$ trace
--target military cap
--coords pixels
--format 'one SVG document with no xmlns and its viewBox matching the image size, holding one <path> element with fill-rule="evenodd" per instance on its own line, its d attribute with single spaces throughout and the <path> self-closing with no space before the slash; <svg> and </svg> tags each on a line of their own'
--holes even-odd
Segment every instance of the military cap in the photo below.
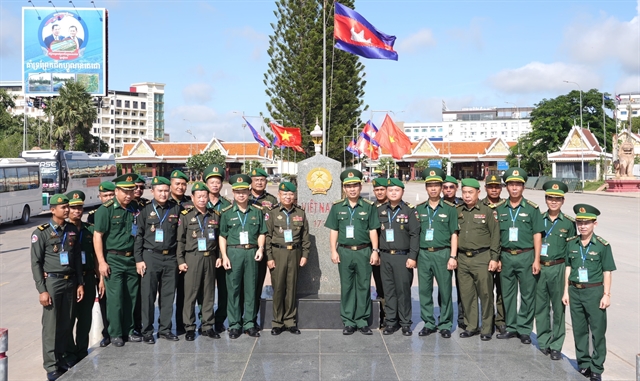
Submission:
<svg viewBox="0 0 640 381">
<path fill-rule="evenodd" d="M 352 168 L 344 171 L 340 174 L 340 179 L 343 184 L 360 183 L 363 176 L 362 174 L 363 173 L 358 170 Z"/>
<path fill-rule="evenodd" d="M 69 203 L 69 200 L 67 196 L 63 194 L 53 194 L 49 199 L 49 204 L 52 206 L 60 205 L 64 205 Z"/>
<path fill-rule="evenodd" d="M 112 180 L 116 187 L 126 189 L 132 189 L 135 187 L 135 183 L 134 183 L 138 176 L 137 174 L 129 173 L 130 174 L 125 174 L 118 177 Z"/>
<path fill-rule="evenodd" d="M 590 205 L 586 204 L 576 204 L 573 208 L 573 210 L 576 215 L 576 220 L 596 220 L 598 215 L 600 215 L 600 211 L 596 208 Z"/>
<path fill-rule="evenodd" d="M 400 179 L 396 178 L 391 178 L 387 179 L 387 185 L 385 186 L 389 187 L 396 186 L 401 188 L 404 189 L 405 187 L 403 183 Z"/>
<path fill-rule="evenodd" d="M 171 184 L 170 180 L 164 177 L 160 176 L 157 176 L 153 178 L 152 182 L 152 186 L 157 185 L 171 185 Z"/>
<path fill-rule="evenodd" d="M 289 182 L 281 182 L 281 183 L 278 188 L 280 191 L 291 192 L 295 192 L 297 191 L 297 187 L 293 183 Z"/>
<path fill-rule="evenodd" d="M 99 192 L 110 192 L 115 191 L 115 185 L 113 182 L 109 181 L 105 181 L 105 182 L 100 183 L 99 188 Z"/>
<path fill-rule="evenodd" d="M 231 183 L 232 189 L 248 189 L 251 183 L 252 182 L 250 177 L 246 175 L 242 174 L 233 175 L 229 180 L 230 185 Z"/>
<path fill-rule="evenodd" d="M 173 170 L 170 177 L 171 177 L 171 179 L 177 178 L 179 179 L 183 179 L 186 181 L 190 180 L 189 179 L 182 171 L 178 170 Z"/>
<path fill-rule="evenodd" d="M 198 181 L 198 182 L 193 183 L 191 190 L 192 193 L 196 191 L 205 191 L 210 192 L 209 189 L 204 182 L 202 182 Z"/>
<path fill-rule="evenodd" d="M 387 187 L 388 181 L 390 179 L 378 177 L 373 180 L 373 187 Z"/>
<path fill-rule="evenodd" d="M 442 169 L 435 167 L 429 167 L 422 171 L 422 176 L 425 180 L 425 182 L 443 182 L 446 176 Z"/>
<path fill-rule="evenodd" d="M 145 177 L 141 175 L 138 175 L 138 177 L 134 182 L 134 183 L 139 184 L 145 184 Z"/>
<path fill-rule="evenodd" d="M 462 187 L 471 187 L 476 189 L 480 189 L 480 184 L 477 179 L 471 178 L 464 178 L 466 179 L 462 179 L 461 182 Z"/>
<path fill-rule="evenodd" d="M 255 168 L 250 172 L 250 176 L 253 177 L 264 177 L 266 178 L 268 176 L 266 172 L 262 169 L 260 168 Z"/>
<path fill-rule="evenodd" d="M 218 165 L 212 164 L 206 168 L 204 172 L 205 180 L 205 182 L 208 178 L 213 177 L 220 177 L 221 180 L 224 180 L 224 171 L 222 167 Z"/>
<path fill-rule="evenodd" d="M 519 182 L 526 183 L 527 179 L 528 178 L 525 170 L 519 167 L 511 167 L 504 173 L 503 178 L 504 182 L 506 183 L 511 181 L 515 182 Z"/>
<path fill-rule="evenodd" d="M 568 191 L 568 186 L 562 182 L 554 180 L 551 180 L 544 183 L 542 187 L 546 195 L 558 197 L 563 197 Z"/>
<path fill-rule="evenodd" d="M 77 191 L 72 191 L 67 193 L 66 196 L 68 198 L 70 207 L 71 206 L 80 205 L 83 205 L 86 197 L 84 193 L 81 191 L 75 190 Z"/>
<path fill-rule="evenodd" d="M 458 182 L 456 178 L 452 176 L 448 175 L 450 176 L 446 176 L 443 182 L 444 183 L 452 183 L 456 185 L 458 185 Z"/>
<path fill-rule="evenodd" d="M 485 179 L 485 185 L 495 184 L 500 185 L 502 184 L 502 181 L 498 175 L 493 174 L 488 176 Z"/>
</svg>

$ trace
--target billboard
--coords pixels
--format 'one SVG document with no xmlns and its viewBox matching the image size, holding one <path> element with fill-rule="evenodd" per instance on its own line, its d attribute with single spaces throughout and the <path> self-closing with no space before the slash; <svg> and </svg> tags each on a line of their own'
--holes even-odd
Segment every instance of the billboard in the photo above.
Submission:
<svg viewBox="0 0 640 381">
<path fill-rule="evenodd" d="M 430 160 L 429 161 L 429 166 L 435 168 L 442 168 L 442 161 L 439 159 L 432 159 Z"/>
<path fill-rule="evenodd" d="M 58 95 L 60 87 L 69 80 L 75 80 L 85 85 L 85 89 L 91 94 L 105 96 L 107 92 L 107 11 L 102 8 L 44 8 L 26 7 L 22 9 L 23 23 L 22 37 L 23 58 L 22 79 L 25 96 L 47 96 Z"/>
</svg>

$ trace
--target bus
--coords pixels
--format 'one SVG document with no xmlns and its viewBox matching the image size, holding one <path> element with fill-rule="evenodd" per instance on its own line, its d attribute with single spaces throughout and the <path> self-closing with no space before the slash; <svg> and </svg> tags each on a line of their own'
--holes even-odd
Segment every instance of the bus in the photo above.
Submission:
<svg viewBox="0 0 640 381">
<path fill-rule="evenodd" d="M 25 224 L 29 222 L 31 215 L 36 215 L 42 212 L 43 199 L 42 194 L 42 185 L 39 168 L 38 164 L 30 163 L 23 159 L 15 158 L 5 158 L 0 160 L 0 223 L 14 221 L 18 223 Z"/>
<path fill-rule="evenodd" d="M 116 176 L 116 164 L 114 155 L 105 153 L 99 154 L 89 154 L 79 151 L 45 150 L 31 150 L 21 152 L 21 157 L 27 161 L 39 164 L 42 178 L 43 192 L 51 195 L 76 190 L 84 192 L 86 196 L 84 207 L 99 205 L 101 204 L 99 197 L 99 184 L 104 181 L 112 181 Z"/>
</svg>

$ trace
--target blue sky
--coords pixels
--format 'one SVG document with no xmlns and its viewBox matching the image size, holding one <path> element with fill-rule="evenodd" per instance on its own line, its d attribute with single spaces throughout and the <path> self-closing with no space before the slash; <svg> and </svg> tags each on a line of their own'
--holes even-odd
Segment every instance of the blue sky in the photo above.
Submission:
<svg viewBox="0 0 640 381">
<path fill-rule="evenodd" d="M 578 82 L 584 91 L 594 88 L 612 93 L 640 91 L 640 26 L 638 16 L 639 1 L 517 1 L 454 1 L 356 0 L 356 10 L 383 32 L 397 36 L 395 47 L 399 54 L 399 62 L 364 60 L 367 83 L 364 100 L 371 110 L 394 110 L 396 120 L 430 122 L 439 120 L 443 99 L 449 109 L 464 107 L 503 107 L 506 101 L 522 106 L 531 106 L 543 99 L 565 94 L 577 87 L 562 80 Z M 267 49 L 275 5 L 275 1 L 95 1 L 96 6 L 109 9 L 109 89 L 127 91 L 131 83 L 148 81 L 165 83 L 165 130 L 174 142 L 192 139 L 185 131 L 190 128 L 199 141 L 209 140 L 213 136 L 227 140 L 251 140 L 251 134 L 241 130 L 242 121 L 234 111 L 251 115 L 266 114 L 266 98 L 263 77 L 268 61 Z M 21 75 L 21 7 L 31 5 L 26 1 L 0 0 L 0 81 L 19 80 Z M 75 7 L 92 7 L 90 1 L 76 0 Z M 65 0 L 53 0 L 58 9 L 70 5 Z M 37 7 L 51 6 L 46 0 L 32 0 Z M 380 124 L 385 114 L 375 114 L 374 123 Z M 369 112 L 364 112 L 363 119 L 369 119 Z M 256 127 L 259 120 L 249 119 Z"/>
</svg>

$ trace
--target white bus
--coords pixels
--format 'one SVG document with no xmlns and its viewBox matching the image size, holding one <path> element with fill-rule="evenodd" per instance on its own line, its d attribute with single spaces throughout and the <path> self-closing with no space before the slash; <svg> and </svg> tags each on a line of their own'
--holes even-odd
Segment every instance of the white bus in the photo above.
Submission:
<svg viewBox="0 0 640 381">
<path fill-rule="evenodd" d="M 43 192 L 52 195 L 58 193 L 64 193 L 74 190 L 79 190 L 85 193 L 86 197 L 84 206 L 100 205 L 99 192 L 99 184 L 104 181 L 112 181 L 116 176 L 116 166 L 115 157 L 110 154 L 88 154 L 84 152 L 76 151 L 46 150 L 31 150 L 21 152 L 21 157 L 29 162 L 39 163 L 43 186 Z"/>
<path fill-rule="evenodd" d="M 42 212 L 43 197 L 42 196 L 42 185 L 39 168 L 38 164 L 30 163 L 23 159 L 6 159 L 0 159 L 0 223 L 15 221 L 24 225 L 29 222 L 31 215 L 36 215 Z"/>
</svg>

